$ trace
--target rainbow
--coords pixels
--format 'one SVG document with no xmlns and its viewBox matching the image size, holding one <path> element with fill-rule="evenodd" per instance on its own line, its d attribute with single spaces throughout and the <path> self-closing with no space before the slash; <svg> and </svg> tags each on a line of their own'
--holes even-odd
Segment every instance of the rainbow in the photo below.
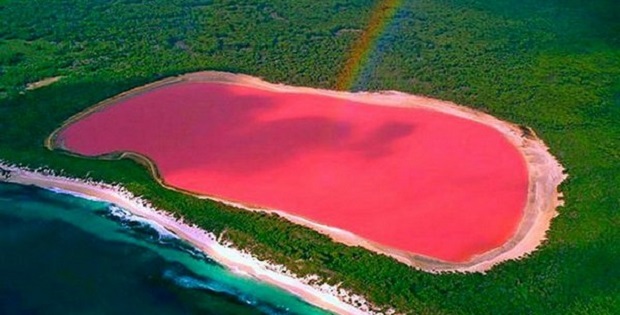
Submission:
<svg viewBox="0 0 620 315">
<path fill-rule="evenodd" d="M 351 48 L 349 56 L 344 66 L 338 75 L 335 87 L 338 90 L 350 90 L 353 86 L 361 73 L 364 67 L 368 63 L 371 54 L 376 46 L 378 40 L 383 34 L 398 10 L 403 5 L 403 0 L 379 0 L 379 2 L 372 12 L 368 25 L 361 35 Z"/>
</svg>

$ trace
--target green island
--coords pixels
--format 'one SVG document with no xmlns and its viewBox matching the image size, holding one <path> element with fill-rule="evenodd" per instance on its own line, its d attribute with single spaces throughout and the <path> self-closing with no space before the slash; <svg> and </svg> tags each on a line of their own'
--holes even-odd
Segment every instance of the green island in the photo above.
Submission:
<svg viewBox="0 0 620 315">
<path fill-rule="evenodd" d="M 196 71 L 213 70 L 254 75 L 271 82 L 326 88 L 341 87 L 336 80 L 350 56 L 350 50 L 367 28 L 374 9 L 383 1 L 179 0 L 133 1 L 0 1 L 0 160 L 36 168 L 48 167 L 68 176 L 118 183 L 162 209 L 167 209 L 262 259 L 283 265 L 299 276 L 317 274 L 328 284 L 337 284 L 365 297 L 375 305 L 395 308 L 398 312 L 416 314 L 616 314 L 620 312 L 620 211 L 620 18 L 620 3 L 614 0 L 568 1 L 544 0 L 450 0 L 393 1 L 394 15 L 377 41 L 351 90 L 395 90 L 452 101 L 534 129 L 568 171 L 569 177 L 561 187 L 565 199 L 542 247 L 524 259 L 503 263 L 484 274 L 441 273 L 433 274 L 415 270 L 387 256 L 333 242 L 328 237 L 274 215 L 245 211 L 166 189 L 156 182 L 147 168 L 131 160 L 109 161 L 79 158 L 45 148 L 44 140 L 68 118 L 109 97 L 159 79 Z"/>
</svg>

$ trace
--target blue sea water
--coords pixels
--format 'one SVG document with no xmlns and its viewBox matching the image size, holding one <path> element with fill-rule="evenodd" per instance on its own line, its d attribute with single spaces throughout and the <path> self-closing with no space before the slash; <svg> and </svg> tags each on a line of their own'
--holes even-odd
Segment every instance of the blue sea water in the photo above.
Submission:
<svg viewBox="0 0 620 315">
<path fill-rule="evenodd" d="M 124 210 L 103 202 L 89 200 L 32 187 L 0 183 L 0 272 L 0 314 L 236 314 L 328 314 L 323 311 L 276 287 L 232 273 L 190 245 L 158 226 L 134 216 Z"/>
</svg>

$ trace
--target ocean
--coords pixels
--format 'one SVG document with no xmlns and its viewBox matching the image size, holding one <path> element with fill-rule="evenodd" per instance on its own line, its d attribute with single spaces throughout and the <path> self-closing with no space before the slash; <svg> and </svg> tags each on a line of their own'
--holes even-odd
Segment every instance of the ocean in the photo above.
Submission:
<svg viewBox="0 0 620 315">
<path fill-rule="evenodd" d="M 0 314 L 235 314 L 328 314 L 281 289 L 229 271 L 192 246 L 156 224 L 135 216 L 125 210 L 104 202 L 90 200 L 28 186 L 0 183 L 0 253 Z"/>
</svg>

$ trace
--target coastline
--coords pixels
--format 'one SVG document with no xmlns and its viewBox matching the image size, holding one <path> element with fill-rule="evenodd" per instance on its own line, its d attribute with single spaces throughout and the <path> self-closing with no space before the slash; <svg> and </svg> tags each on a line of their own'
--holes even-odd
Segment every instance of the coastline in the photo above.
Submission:
<svg viewBox="0 0 620 315">
<path fill-rule="evenodd" d="M 287 270 L 284 266 L 271 264 L 257 259 L 246 253 L 233 248 L 227 244 L 219 243 L 213 234 L 175 218 L 168 212 L 151 207 L 147 201 L 135 196 L 119 185 L 115 186 L 103 183 L 54 175 L 53 171 L 43 169 L 31 170 L 21 167 L 6 164 L 0 160 L 0 182 L 34 186 L 45 189 L 63 192 L 81 197 L 104 201 L 127 210 L 135 215 L 159 224 L 176 235 L 202 251 L 218 263 L 237 274 L 254 278 L 258 280 L 278 287 L 298 297 L 312 305 L 339 314 L 376 314 L 376 309 L 372 306 L 362 297 L 347 292 L 343 289 L 325 284 L 320 285 L 314 284 L 318 277 L 308 276 L 302 278 L 298 277 Z"/>
<path fill-rule="evenodd" d="M 556 208 L 563 204 L 562 195 L 558 190 L 559 186 L 567 177 L 562 166 L 549 152 L 549 148 L 529 128 L 506 122 L 487 114 L 453 103 L 394 91 L 374 92 L 344 92 L 292 86 L 267 82 L 261 79 L 247 75 L 211 71 L 186 74 L 168 78 L 135 88 L 103 101 L 70 118 L 46 139 L 45 145 L 49 150 L 60 149 L 71 155 L 81 156 L 64 150 L 57 136 L 68 126 L 82 118 L 116 103 L 161 87 L 184 82 L 207 82 L 238 85 L 283 93 L 301 93 L 321 95 L 358 102 L 362 104 L 425 109 L 455 116 L 482 124 L 492 128 L 499 132 L 521 153 L 527 165 L 529 186 L 527 199 L 522 218 L 512 237 L 501 246 L 480 254 L 465 262 L 449 262 L 384 246 L 368 240 L 346 231 L 321 224 L 317 222 L 276 209 L 269 209 L 232 200 L 226 200 L 213 196 L 195 193 L 168 185 L 158 171 L 156 164 L 147 157 L 135 152 L 122 152 L 96 157 L 104 159 L 130 158 L 148 167 L 156 180 L 166 188 L 200 198 L 207 199 L 250 211 L 261 211 L 276 214 L 294 223 L 308 227 L 327 235 L 335 241 L 354 246 L 361 246 L 369 250 L 389 256 L 407 265 L 429 272 L 457 271 L 462 272 L 484 272 L 504 261 L 522 258 L 540 246 L 545 239 L 552 220 L 558 213 Z"/>
</svg>

